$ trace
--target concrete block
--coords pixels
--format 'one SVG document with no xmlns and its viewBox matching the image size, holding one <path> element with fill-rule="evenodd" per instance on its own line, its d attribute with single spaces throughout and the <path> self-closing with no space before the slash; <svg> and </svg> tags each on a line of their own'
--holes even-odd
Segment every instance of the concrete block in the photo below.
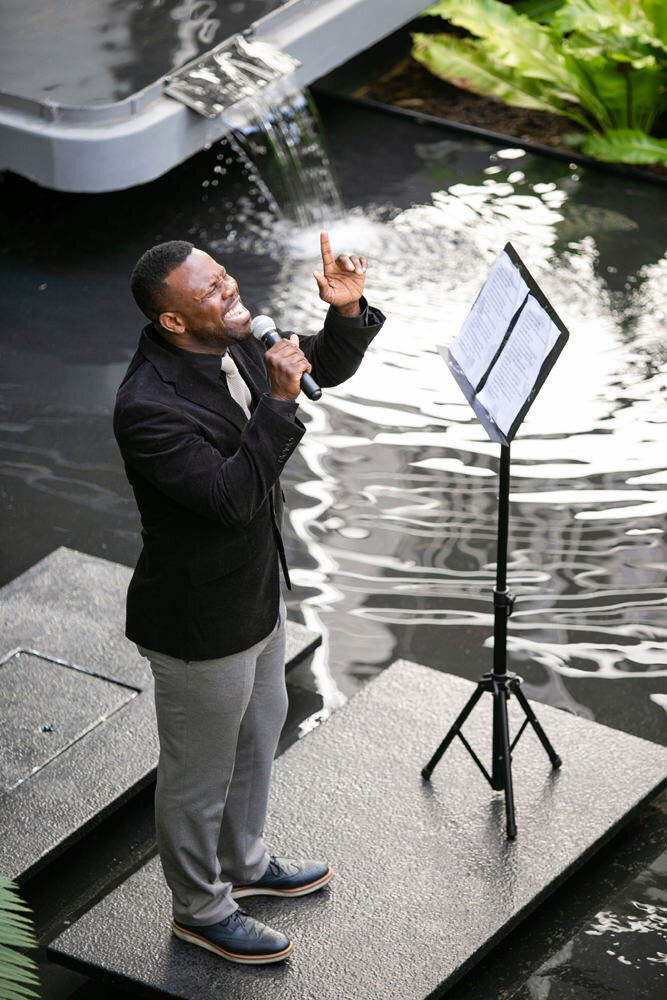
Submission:
<svg viewBox="0 0 667 1000">
<path fill-rule="evenodd" d="M 667 783 L 667 749 L 544 705 L 535 709 L 564 764 L 555 772 L 531 730 L 526 730 L 514 752 L 513 772 L 519 833 L 515 842 L 505 839 L 504 796 L 493 793 L 458 740 L 437 767 L 429 784 L 419 774 L 474 688 L 469 681 L 399 660 L 317 729 L 288 749 L 276 763 L 266 838 L 275 854 L 328 857 L 337 875 L 322 892 L 294 900 L 251 898 L 247 910 L 293 937 L 296 949 L 284 965 L 255 968 L 236 966 L 174 938 L 169 929 L 170 902 L 157 857 L 134 874 L 51 943 L 50 958 L 91 975 L 116 980 L 131 989 L 154 991 L 191 1000 L 233 997 L 237 1000 L 291 1000 L 309 997 L 326 1000 L 417 1000 L 439 996 L 524 918 Z M 483 758 L 491 747 L 491 699 L 486 694 L 465 725 L 465 734 Z M 513 698 L 509 713 L 514 733 L 524 717 Z"/>
<path fill-rule="evenodd" d="M 154 778 L 158 752 L 152 692 L 142 692 L 19 786 L 0 796 L 0 872 L 21 883 L 31 877 L 90 829 L 123 804 Z"/>
<path fill-rule="evenodd" d="M 89 671 L 142 689 L 146 685 L 150 672 L 146 662 L 124 635 L 125 597 L 132 570 L 124 566 L 61 547 L 57 549 L 0 590 L 0 655 L 22 647 L 82 667 Z"/>
<path fill-rule="evenodd" d="M 22 882 L 154 778 L 158 754 L 150 667 L 124 635 L 125 595 L 132 571 L 127 567 L 61 547 L 0 590 L 0 724 L 6 749 L 0 765 L 0 873 Z M 322 638 L 297 623 L 287 621 L 287 671 L 320 644 Z"/>
<path fill-rule="evenodd" d="M 3 752 L 0 761 L 0 792 L 10 792 L 51 762 L 136 695 L 137 691 L 77 670 L 43 656 L 22 652 L 11 655 L 0 667 L 0 730 L 3 735 Z"/>
</svg>

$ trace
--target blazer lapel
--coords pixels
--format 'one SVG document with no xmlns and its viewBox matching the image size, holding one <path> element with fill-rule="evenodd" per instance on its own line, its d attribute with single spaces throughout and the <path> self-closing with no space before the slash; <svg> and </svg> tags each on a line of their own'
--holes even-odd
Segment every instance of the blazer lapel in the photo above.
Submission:
<svg viewBox="0 0 667 1000">
<path fill-rule="evenodd" d="M 216 355 L 201 355 L 175 348 L 164 347 L 149 335 L 146 328 L 142 333 L 139 350 L 154 366 L 163 380 L 173 384 L 176 392 L 181 396 L 220 415 L 242 430 L 246 422 L 245 414 L 221 384 L 220 358 Z"/>
</svg>

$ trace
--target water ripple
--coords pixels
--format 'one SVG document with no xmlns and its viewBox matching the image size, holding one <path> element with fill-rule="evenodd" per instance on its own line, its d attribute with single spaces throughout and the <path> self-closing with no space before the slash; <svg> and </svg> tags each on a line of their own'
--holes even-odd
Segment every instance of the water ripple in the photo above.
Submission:
<svg viewBox="0 0 667 1000">
<path fill-rule="evenodd" d="M 662 461 L 667 410 L 667 375 L 655 365 L 656 327 L 645 318 L 652 307 L 662 316 L 659 287 L 666 273 L 663 260 L 642 264 L 619 293 L 600 273 L 601 242 L 613 233 L 624 239 L 641 228 L 632 213 L 586 204 L 571 170 L 556 169 L 553 181 L 536 175 L 531 158 L 519 151 L 511 160 L 498 153 L 482 170 L 479 181 L 454 182 L 433 191 L 429 204 L 416 204 L 401 211 L 351 214 L 340 228 L 329 227 L 334 247 L 339 237 L 350 250 L 364 248 L 370 258 L 368 294 L 389 316 L 356 376 L 315 404 L 303 404 L 308 424 L 290 517 L 296 533 L 309 545 L 309 567 L 294 573 L 317 627 L 326 629 L 337 613 L 365 624 L 370 641 L 345 640 L 339 627 L 327 654 L 336 660 L 386 662 L 388 651 L 421 634 L 420 647 L 437 647 L 458 629 L 484 646 L 491 642 L 496 534 L 497 446 L 489 441 L 440 359 L 437 348 L 454 337 L 500 247 L 511 238 L 571 330 L 571 339 L 512 446 L 509 577 L 518 601 L 510 627 L 510 657 L 566 684 L 576 677 L 654 682 L 666 675 L 667 552 L 664 543 L 667 479 Z M 312 263 L 299 253 L 286 260 L 276 288 L 290 286 L 281 300 L 283 326 L 304 330 L 317 324 L 319 310 L 309 293 Z M 452 151 L 447 143 L 420 150 L 435 175 Z M 591 709 L 554 687 L 553 700 L 585 714 Z"/>
</svg>

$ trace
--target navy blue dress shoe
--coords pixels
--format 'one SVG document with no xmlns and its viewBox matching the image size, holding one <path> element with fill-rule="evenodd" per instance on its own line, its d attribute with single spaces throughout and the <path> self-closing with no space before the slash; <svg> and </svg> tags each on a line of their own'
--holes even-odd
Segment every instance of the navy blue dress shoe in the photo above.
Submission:
<svg viewBox="0 0 667 1000">
<path fill-rule="evenodd" d="M 254 895 L 269 895 L 287 897 L 304 895 L 318 890 L 331 880 L 333 873 L 328 863 L 310 860 L 295 860 L 271 857 L 267 868 L 261 878 L 248 885 L 233 886 L 231 894 L 234 899 Z"/>
<path fill-rule="evenodd" d="M 238 908 L 232 914 L 216 924 L 201 926 L 191 926 L 172 921 L 173 932 L 178 938 L 208 950 L 232 962 L 243 964 L 265 964 L 282 961 L 292 951 L 293 943 L 283 934 L 273 930 Z"/>
</svg>

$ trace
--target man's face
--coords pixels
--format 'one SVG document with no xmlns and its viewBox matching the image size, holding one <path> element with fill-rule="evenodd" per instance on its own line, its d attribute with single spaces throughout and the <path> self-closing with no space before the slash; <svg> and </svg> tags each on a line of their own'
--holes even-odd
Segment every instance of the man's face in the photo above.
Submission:
<svg viewBox="0 0 667 1000">
<path fill-rule="evenodd" d="M 159 316 L 162 327 L 180 336 L 184 348 L 202 353 L 224 353 L 229 345 L 246 339 L 250 334 L 251 315 L 241 301 L 236 280 L 208 254 L 198 249 L 193 249 L 189 256 L 169 274 L 166 280 L 169 307 Z"/>
</svg>

